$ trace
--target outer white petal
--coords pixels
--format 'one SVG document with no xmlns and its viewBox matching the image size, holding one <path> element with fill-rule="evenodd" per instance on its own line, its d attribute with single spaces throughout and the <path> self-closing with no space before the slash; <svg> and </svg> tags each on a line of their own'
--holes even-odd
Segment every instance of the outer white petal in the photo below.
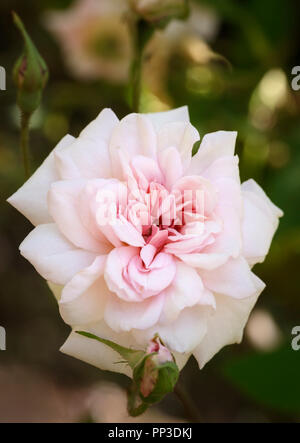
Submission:
<svg viewBox="0 0 300 443">
<path fill-rule="evenodd" d="M 79 137 L 85 139 L 89 139 L 97 143 L 99 140 L 103 140 L 107 143 L 109 143 L 112 132 L 116 125 L 118 124 L 119 120 L 113 111 L 108 108 L 104 108 L 100 113 L 95 120 L 88 124 L 81 132 Z"/>
<path fill-rule="evenodd" d="M 191 162 L 192 156 L 192 150 L 194 143 L 200 139 L 199 133 L 190 123 L 182 122 L 173 122 L 167 124 L 162 127 L 158 133 L 158 151 L 162 151 L 170 147 L 176 147 L 180 154 L 184 172 L 188 168 Z"/>
<path fill-rule="evenodd" d="M 163 125 L 173 122 L 188 122 L 190 121 L 188 108 L 187 106 L 183 106 L 178 108 L 163 112 L 149 113 L 145 114 L 152 122 L 153 125 L 157 132 Z"/>
<path fill-rule="evenodd" d="M 137 343 L 130 333 L 123 332 L 118 334 L 109 328 L 104 321 L 99 321 L 99 322 L 85 326 L 73 327 L 73 330 L 66 341 L 61 348 L 61 352 L 81 360 L 98 368 L 104 370 L 108 370 L 114 372 L 118 372 L 126 375 L 132 378 L 132 370 L 127 364 L 119 363 L 123 358 L 116 352 L 107 346 L 95 340 L 77 334 L 73 331 L 80 330 L 92 333 L 102 338 L 107 339 L 126 347 L 130 347 L 133 349 L 145 349 L 145 344 L 142 346 L 137 344 Z"/>
<path fill-rule="evenodd" d="M 111 109 L 104 109 L 95 120 L 94 120 L 81 132 L 79 137 L 73 145 L 57 152 L 55 156 L 57 168 L 62 179 L 87 178 L 107 178 L 111 177 L 111 164 L 108 146 L 113 129 L 120 122 Z"/>
<path fill-rule="evenodd" d="M 42 277 L 58 285 L 65 285 L 77 272 L 91 264 L 95 258 L 95 254 L 76 247 L 67 240 L 60 232 L 54 223 L 38 225 L 24 240 L 20 246 L 20 252 L 35 268 Z"/>
<path fill-rule="evenodd" d="M 215 237 L 215 242 L 205 248 L 205 253 L 225 254 L 225 255 L 236 258 L 241 254 L 242 246 L 242 208 L 243 210 L 242 201 L 242 195 L 240 186 L 236 184 L 233 180 L 224 179 L 223 182 L 224 188 L 221 193 L 219 190 L 219 200 L 214 212 L 215 212 L 217 218 L 222 221 L 222 231 Z M 226 188 L 228 192 L 225 191 Z"/>
<path fill-rule="evenodd" d="M 61 348 L 61 352 L 74 357 L 103 370 L 108 370 L 114 372 L 118 372 L 126 375 L 132 378 L 132 370 L 127 364 L 119 363 L 123 359 L 120 355 L 107 346 L 95 340 L 90 339 L 77 334 L 73 331 L 80 330 L 92 333 L 102 338 L 108 339 L 123 346 L 135 349 L 145 350 L 149 342 L 138 343 L 135 339 L 132 334 L 127 332 L 117 333 L 109 328 L 104 321 L 99 321 L 99 322 L 84 326 L 73 327 L 73 330 L 64 344 Z M 177 364 L 180 370 L 183 368 L 191 354 L 189 353 L 181 353 L 173 352 Z"/>
<path fill-rule="evenodd" d="M 230 259 L 228 262 L 221 266 L 216 270 L 209 271 L 201 270 L 200 274 L 206 288 L 213 292 L 231 297 L 240 299 L 251 296 L 257 292 L 257 278 L 251 271 L 247 261 L 242 257 L 235 259 Z"/>
<path fill-rule="evenodd" d="M 57 303 L 60 299 L 63 288 L 63 286 L 55 284 L 49 281 L 47 281 L 48 286 L 57 301 Z"/>
<path fill-rule="evenodd" d="M 256 276 L 256 293 L 249 297 L 242 299 L 234 299 L 230 297 L 220 295 L 216 295 L 217 307 L 213 314 L 207 317 L 207 332 L 201 343 L 193 352 L 195 357 L 198 362 L 200 369 L 221 349 L 228 344 L 239 343 L 242 339 L 243 331 L 248 319 L 249 315 L 255 304 L 259 295 L 264 288 L 264 284 Z"/>
<path fill-rule="evenodd" d="M 180 371 L 181 371 L 187 362 L 189 358 L 191 355 L 191 353 L 178 353 L 180 352 L 173 351 L 172 353 L 175 359 L 177 365 Z"/>
<path fill-rule="evenodd" d="M 167 189 L 171 190 L 173 185 L 177 180 L 181 178 L 183 172 L 183 168 L 181 158 L 177 148 L 175 147 L 169 147 L 159 153 L 158 157 L 161 170 L 164 176 L 164 184 Z"/>
<path fill-rule="evenodd" d="M 110 156 L 108 150 L 108 146 L 106 142 L 100 139 L 97 141 L 86 139 L 78 138 L 72 145 L 56 153 L 55 154 L 55 163 L 60 176 L 63 180 L 74 179 L 79 179 L 108 178 L 112 176 L 111 169 Z"/>
<path fill-rule="evenodd" d="M 184 263 L 177 262 L 176 267 L 176 275 L 171 285 L 165 292 L 166 295 L 163 312 L 160 321 L 162 323 L 168 323 L 174 321 L 183 310 L 188 307 L 191 307 L 197 304 L 215 306 L 215 301 L 212 294 L 205 290 L 201 279 L 196 270 Z"/>
<path fill-rule="evenodd" d="M 278 226 L 279 221 L 278 219 L 284 214 L 278 207 L 274 205 L 261 188 L 254 180 L 248 180 L 242 184 L 242 192 L 244 200 L 244 215 L 242 227 L 243 243 L 243 254 L 249 263 L 251 265 L 264 261 L 265 257 L 269 250 L 273 236 Z"/>
<path fill-rule="evenodd" d="M 54 153 L 70 145 L 74 142 L 75 138 L 70 135 L 66 135 L 59 143 L 30 178 L 25 182 L 23 186 L 10 197 L 6 200 L 26 217 L 30 220 L 33 225 L 52 222 L 53 221 L 48 212 L 47 205 L 47 194 L 51 183 L 52 183 L 60 179 L 55 167 Z"/>
<path fill-rule="evenodd" d="M 180 259 L 189 266 L 201 269 L 212 270 L 217 268 L 222 265 L 228 260 L 229 256 L 223 253 L 193 253 L 189 254 L 177 254 L 178 258 Z"/>
<path fill-rule="evenodd" d="M 104 267 L 106 256 L 98 256 L 90 266 L 78 272 L 64 288 L 59 301 L 60 313 L 65 322 L 69 324 L 85 325 L 102 319 L 107 298 L 110 294 L 106 284 L 103 278 Z"/>
<path fill-rule="evenodd" d="M 89 208 L 82 205 L 80 200 L 81 194 L 85 189 L 87 182 L 84 180 L 67 180 L 65 181 L 58 181 L 52 184 L 48 196 L 48 202 L 49 212 L 52 216 L 60 230 L 72 243 L 80 248 L 95 252 L 99 254 L 103 254 L 107 252 L 107 244 L 105 244 L 105 239 L 100 230 L 97 238 L 92 231 L 88 229 L 89 225 L 85 226 L 84 220 L 89 217 Z"/>
<path fill-rule="evenodd" d="M 158 322 L 158 320 L 161 314 L 164 302 L 164 295 L 162 292 L 161 294 L 151 297 L 139 302 L 131 302 L 120 300 L 114 293 L 108 298 L 106 307 L 105 309 L 104 318 L 106 322 L 111 328 L 117 332 L 124 331 L 129 331 L 135 328 L 140 330 L 144 330 L 151 327 Z"/>
<path fill-rule="evenodd" d="M 139 155 L 143 155 L 147 157 L 154 158 L 156 157 L 156 147 L 157 143 L 155 131 L 151 122 L 148 118 L 140 114 L 129 114 L 116 125 L 112 133 L 109 146 L 113 173 L 115 177 L 122 177 L 122 164 L 121 164 L 119 151 L 121 150 L 123 155 L 130 160 L 134 156 Z"/>
<path fill-rule="evenodd" d="M 218 180 L 226 178 L 227 179 L 231 179 L 240 184 L 239 169 L 239 159 L 237 155 L 233 156 L 227 156 L 221 157 L 214 161 L 203 173 L 203 177 L 204 177 L 213 183 L 218 183 Z"/>
<path fill-rule="evenodd" d="M 220 157 L 229 156 L 233 156 L 234 154 L 237 132 L 233 131 L 218 131 L 212 133 L 206 134 L 203 138 L 199 149 L 196 155 L 192 157 L 192 161 L 188 170 L 186 173 L 188 175 L 198 174 L 202 174 L 212 163 Z"/>
<path fill-rule="evenodd" d="M 177 318 L 176 320 L 167 324 L 158 324 L 151 328 L 145 331 L 135 330 L 133 331 L 133 335 L 139 343 L 144 343 L 152 338 L 156 332 L 158 333 L 167 346 L 172 352 L 187 353 L 187 354 L 197 347 L 205 335 L 206 331 L 206 320 L 207 312 L 211 309 L 204 307 L 197 307 L 193 307 L 184 309 Z"/>
</svg>

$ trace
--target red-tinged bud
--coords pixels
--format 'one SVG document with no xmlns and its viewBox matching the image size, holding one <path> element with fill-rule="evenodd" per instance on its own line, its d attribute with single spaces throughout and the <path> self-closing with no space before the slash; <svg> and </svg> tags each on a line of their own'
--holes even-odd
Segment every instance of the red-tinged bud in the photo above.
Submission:
<svg viewBox="0 0 300 443">
<path fill-rule="evenodd" d="M 13 75 L 15 83 L 18 89 L 17 102 L 20 109 L 23 114 L 30 115 L 37 109 L 41 101 L 42 92 L 48 79 L 48 69 L 46 64 L 28 34 L 21 20 L 17 14 L 13 12 L 13 19 L 16 26 L 22 35 L 24 42 L 24 49 L 23 53 L 19 58 L 14 66 Z"/>
</svg>

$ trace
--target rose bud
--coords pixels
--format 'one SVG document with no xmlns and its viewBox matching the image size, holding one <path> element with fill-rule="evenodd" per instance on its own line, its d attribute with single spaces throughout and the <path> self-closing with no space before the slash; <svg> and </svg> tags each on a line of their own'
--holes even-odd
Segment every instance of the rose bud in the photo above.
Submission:
<svg viewBox="0 0 300 443">
<path fill-rule="evenodd" d="M 179 370 L 176 364 L 173 356 L 167 347 L 164 346 L 159 336 L 155 335 L 147 348 L 146 355 L 140 364 L 137 365 L 133 373 L 133 378 L 137 386 L 141 400 L 148 405 L 155 403 L 161 400 L 167 393 L 172 392 L 177 381 L 179 373 Z"/>
<path fill-rule="evenodd" d="M 24 40 L 24 50 L 22 54 L 15 64 L 13 72 L 14 81 L 18 89 L 17 103 L 22 113 L 31 115 L 40 104 L 42 91 L 44 88 L 48 79 L 48 71 L 46 63 L 40 55 L 34 44 L 26 31 L 24 26 L 21 20 L 17 14 L 13 12 L 13 19 L 16 26 L 19 30 Z"/>
</svg>

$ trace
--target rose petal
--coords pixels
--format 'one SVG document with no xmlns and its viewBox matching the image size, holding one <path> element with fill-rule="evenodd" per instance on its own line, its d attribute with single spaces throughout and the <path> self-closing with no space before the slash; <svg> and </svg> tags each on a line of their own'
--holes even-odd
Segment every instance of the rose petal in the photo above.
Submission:
<svg viewBox="0 0 300 443">
<path fill-rule="evenodd" d="M 60 313 L 65 322 L 71 325 L 84 325 L 102 319 L 107 298 L 110 294 L 103 278 L 103 275 L 106 256 L 98 256 L 90 266 L 78 272 L 64 288 L 59 301 Z"/>
<path fill-rule="evenodd" d="M 94 334 L 101 338 L 108 339 L 120 345 L 134 349 L 145 349 L 145 345 L 141 347 L 136 342 L 136 341 L 130 333 L 123 332 L 121 333 L 117 333 L 108 327 L 104 321 L 99 321 L 99 322 L 87 325 L 83 327 L 78 327 L 74 326 L 73 330 L 66 341 L 60 349 L 63 353 L 81 360 L 98 368 L 104 370 L 121 373 L 126 375 L 132 378 L 132 369 L 125 363 L 121 362 L 123 359 L 118 353 L 107 346 L 97 341 L 80 335 L 73 331 L 80 330 Z"/>
<path fill-rule="evenodd" d="M 169 111 L 143 114 L 146 115 L 148 119 L 149 118 L 154 126 L 154 127 L 158 132 L 161 128 L 161 127 L 169 123 L 174 122 L 188 122 L 190 121 L 188 108 L 187 106 L 183 106 Z"/>
<path fill-rule="evenodd" d="M 183 169 L 180 154 L 177 148 L 173 147 L 169 147 L 160 152 L 158 156 L 161 169 L 164 175 L 164 185 L 169 191 L 172 187 L 172 186 L 177 180 L 181 178 L 183 171 Z"/>
<path fill-rule="evenodd" d="M 204 313 L 206 312 L 208 308 L 202 307 L 193 307 L 191 308 L 187 308 L 182 311 L 175 321 L 167 324 L 158 324 L 151 328 L 144 331 L 136 330 L 133 331 L 133 335 L 139 343 L 143 343 L 147 340 L 149 340 L 153 337 L 155 333 L 158 333 L 164 343 L 172 352 L 176 351 L 180 353 L 188 353 L 197 347 L 203 338 L 206 332 L 206 317 Z"/>
<path fill-rule="evenodd" d="M 96 119 L 89 123 L 81 132 L 79 137 L 85 139 L 89 139 L 97 143 L 101 140 L 103 140 L 108 144 L 110 140 L 112 132 L 116 125 L 118 124 L 119 120 L 113 111 L 108 108 L 104 108 L 99 114 Z"/>
<path fill-rule="evenodd" d="M 251 271 L 247 261 L 242 257 L 235 259 L 231 259 L 217 270 L 207 271 L 202 270 L 200 274 L 206 288 L 216 293 L 239 299 L 252 296 L 256 293 L 257 289 L 256 282 L 257 278 Z"/>
<path fill-rule="evenodd" d="M 210 253 L 192 253 L 188 254 L 177 254 L 177 257 L 189 266 L 201 269 L 212 270 L 217 268 L 222 265 L 228 260 L 229 256 L 225 254 Z"/>
<path fill-rule="evenodd" d="M 52 216 L 60 230 L 73 244 L 81 248 L 101 254 L 106 253 L 108 246 L 99 230 L 99 238 L 96 238 L 90 230 L 84 225 L 83 221 L 88 215 L 88 207 L 83 207 L 79 204 L 80 194 L 88 183 L 84 180 L 69 180 L 67 181 L 59 181 L 52 184 L 48 196 L 48 202 L 49 212 Z"/>
<path fill-rule="evenodd" d="M 56 300 L 59 301 L 60 299 L 63 288 L 63 286 L 62 285 L 58 285 L 51 282 L 52 281 L 47 281 L 47 282 L 49 288 L 53 294 Z"/>
<path fill-rule="evenodd" d="M 55 154 L 55 161 L 57 169 L 61 178 L 65 180 L 72 179 L 78 179 L 107 178 L 111 177 L 112 173 L 111 170 L 110 157 L 107 143 L 100 139 L 97 141 L 86 139 L 78 138 L 72 145 L 60 151 Z"/>
<path fill-rule="evenodd" d="M 106 262 L 106 266 L 104 276 L 109 289 L 117 294 L 121 298 L 125 300 L 132 301 L 140 301 L 141 297 L 140 296 L 124 278 L 123 270 L 124 271 L 132 257 L 136 256 L 138 253 L 138 249 L 131 246 L 126 247 L 114 248 L 109 254 Z"/>
<path fill-rule="evenodd" d="M 122 167 L 118 152 L 120 149 L 129 159 L 137 155 L 141 155 L 152 158 L 156 158 L 156 135 L 153 127 L 151 121 L 141 114 L 129 114 L 118 123 L 114 129 L 111 138 L 109 146 L 113 172 L 115 177 L 122 178 Z"/>
<path fill-rule="evenodd" d="M 228 156 L 217 158 L 201 175 L 211 182 L 213 183 L 217 182 L 221 178 L 227 178 L 231 179 L 240 184 L 239 169 L 238 165 L 239 161 L 238 156 Z"/>
<path fill-rule="evenodd" d="M 165 125 L 161 128 L 158 134 L 158 150 L 159 152 L 170 147 L 176 147 L 180 153 L 183 169 L 183 171 L 187 170 L 190 164 L 192 156 L 192 149 L 195 142 L 199 140 L 199 134 L 197 130 L 190 123 L 180 122 L 173 122 Z"/>
<path fill-rule="evenodd" d="M 260 187 L 252 180 L 242 183 L 242 189 L 244 200 L 244 215 L 242 228 L 243 242 L 243 254 L 251 266 L 259 262 L 263 262 L 269 250 L 273 236 L 278 226 L 279 221 L 278 218 L 282 216 L 283 212 L 275 206 Z"/>
<path fill-rule="evenodd" d="M 45 279 L 57 284 L 62 285 L 66 284 L 77 272 L 91 264 L 95 258 L 95 254 L 75 247 L 61 234 L 54 223 L 52 224 L 46 224 L 38 225 L 23 241 L 20 246 L 20 252 L 36 269 L 39 274 Z"/>
<path fill-rule="evenodd" d="M 151 327 L 157 323 L 162 311 L 164 300 L 164 293 L 148 298 L 140 302 L 130 302 L 124 301 L 113 295 L 108 298 L 104 316 L 106 322 L 111 328 L 117 332 L 124 331 L 129 331 L 134 328 L 143 330 Z"/>
<path fill-rule="evenodd" d="M 120 218 L 115 220 L 112 224 L 112 228 L 114 232 L 121 242 L 127 243 L 129 245 L 134 246 L 141 247 L 145 245 L 145 241 L 143 237 L 139 231 L 129 222 L 124 217 L 120 217 Z"/>
<path fill-rule="evenodd" d="M 22 187 L 6 200 L 27 218 L 30 220 L 33 225 L 54 222 L 48 212 L 47 201 L 47 194 L 51 184 L 60 179 L 55 167 L 54 153 L 55 153 L 72 144 L 76 139 L 70 135 L 66 135 L 59 143 L 30 178 L 24 183 Z"/>
<path fill-rule="evenodd" d="M 264 284 L 256 276 L 255 280 L 256 288 L 256 293 L 249 297 L 241 299 L 236 299 L 220 295 L 216 295 L 216 309 L 212 315 L 207 316 L 207 332 L 201 343 L 193 352 L 195 357 L 198 362 L 200 369 L 221 349 L 225 346 L 234 343 L 238 343 L 242 340 L 243 330 L 247 322 L 249 315 L 255 304 L 259 295 L 264 288 Z"/>
<path fill-rule="evenodd" d="M 175 320 L 183 309 L 193 306 L 197 304 L 214 306 L 215 304 L 214 298 L 212 294 L 205 290 L 201 279 L 196 270 L 178 261 L 176 264 L 176 275 L 170 287 L 165 291 L 166 297 L 162 316 L 159 322 L 166 323 L 171 322 Z"/>
<path fill-rule="evenodd" d="M 235 144 L 237 132 L 233 131 L 218 131 L 212 133 L 206 134 L 203 138 L 199 149 L 196 155 L 193 156 L 190 166 L 185 174 L 189 175 L 198 174 L 202 174 L 212 163 L 220 157 L 227 156 L 233 156 L 234 154 Z"/>
</svg>

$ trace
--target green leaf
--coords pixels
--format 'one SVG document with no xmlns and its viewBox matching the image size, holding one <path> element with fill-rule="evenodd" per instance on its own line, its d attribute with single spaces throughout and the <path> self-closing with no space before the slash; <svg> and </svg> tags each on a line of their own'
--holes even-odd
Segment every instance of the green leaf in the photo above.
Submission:
<svg viewBox="0 0 300 443">
<path fill-rule="evenodd" d="M 285 346 L 273 352 L 267 353 L 257 353 L 233 359 L 225 364 L 222 371 L 226 378 L 231 382 L 243 393 L 259 403 L 279 411 L 286 413 L 300 413 L 300 385 L 299 381 L 300 367 L 300 351 L 295 351 L 289 346 Z"/>
<path fill-rule="evenodd" d="M 134 350 L 122 346 L 117 344 L 112 341 L 105 339 L 103 339 L 91 333 L 90 333 L 83 331 L 75 331 L 76 333 L 86 337 L 92 339 L 96 340 L 108 346 L 114 350 L 121 355 L 121 356 L 129 365 L 132 369 L 134 368 L 145 355 L 145 351 Z"/>
</svg>

